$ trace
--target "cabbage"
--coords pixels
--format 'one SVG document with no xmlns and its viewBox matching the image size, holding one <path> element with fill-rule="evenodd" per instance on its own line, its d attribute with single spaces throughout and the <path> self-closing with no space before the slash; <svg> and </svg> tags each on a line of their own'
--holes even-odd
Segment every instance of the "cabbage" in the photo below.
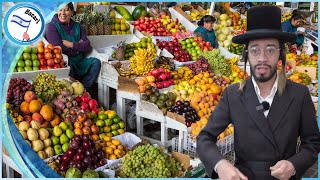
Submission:
<svg viewBox="0 0 320 180">
<path fill-rule="evenodd" d="M 233 35 L 229 34 L 227 37 L 227 40 L 232 41 Z"/>
<path fill-rule="evenodd" d="M 221 32 L 226 35 L 229 35 L 230 33 L 230 29 L 227 27 L 224 28 L 223 27 Z"/>
<path fill-rule="evenodd" d="M 219 19 L 223 21 L 223 20 L 227 20 L 228 19 L 228 15 L 226 14 L 221 14 L 219 17 Z"/>
<path fill-rule="evenodd" d="M 227 36 L 224 34 L 219 34 L 218 37 L 218 41 L 221 41 L 222 42 L 226 40 Z"/>
</svg>

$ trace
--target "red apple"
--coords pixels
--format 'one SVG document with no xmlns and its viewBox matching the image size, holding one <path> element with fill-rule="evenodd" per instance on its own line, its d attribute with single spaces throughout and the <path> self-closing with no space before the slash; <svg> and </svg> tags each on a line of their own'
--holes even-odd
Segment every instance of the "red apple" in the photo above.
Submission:
<svg viewBox="0 0 320 180">
<path fill-rule="evenodd" d="M 40 59 L 40 65 L 42 66 L 46 66 L 47 64 L 47 60 L 45 59 Z"/>
<path fill-rule="evenodd" d="M 45 53 L 44 56 L 45 59 L 52 59 L 53 57 L 51 53 Z"/>
<path fill-rule="evenodd" d="M 47 68 L 47 66 L 45 65 L 40 65 L 39 68 L 41 70 L 46 70 Z"/>
<path fill-rule="evenodd" d="M 37 53 L 37 58 L 40 59 L 44 59 L 44 54 L 42 53 Z"/>
<path fill-rule="evenodd" d="M 47 69 L 53 69 L 53 66 L 47 66 Z"/>
<path fill-rule="evenodd" d="M 47 59 L 47 66 L 54 66 L 54 60 L 52 59 Z"/>
<path fill-rule="evenodd" d="M 53 59 L 55 64 L 59 64 L 61 60 L 58 58 L 56 57 Z"/>
<path fill-rule="evenodd" d="M 48 48 L 44 48 L 44 53 L 51 53 L 51 50 Z"/>
<path fill-rule="evenodd" d="M 55 69 L 60 68 L 60 65 L 58 64 L 54 64 L 53 68 Z"/>
</svg>

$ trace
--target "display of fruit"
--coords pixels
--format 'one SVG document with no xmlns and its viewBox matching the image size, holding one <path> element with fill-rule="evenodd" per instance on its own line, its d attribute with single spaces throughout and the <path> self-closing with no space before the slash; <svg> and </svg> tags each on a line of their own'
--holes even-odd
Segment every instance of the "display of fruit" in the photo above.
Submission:
<svg viewBox="0 0 320 180">
<path fill-rule="evenodd" d="M 164 68 L 156 68 L 150 72 L 147 73 L 147 76 L 153 76 L 155 80 L 154 83 L 155 83 L 157 88 L 160 89 L 169 87 L 169 86 L 174 84 L 174 82 L 171 75 L 171 72 L 166 72 Z"/>
<path fill-rule="evenodd" d="M 170 36 L 171 34 L 171 32 L 167 29 L 166 29 L 162 23 L 160 18 L 146 17 L 140 17 L 139 19 L 132 23 L 136 29 L 140 31 L 145 34 L 149 34 L 149 36 Z"/>
<path fill-rule="evenodd" d="M 174 84 L 178 84 L 182 81 L 190 80 L 194 75 L 195 74 L 193 70 L 192 70 L 187 66 L 181 66 L 183 67 L 179 67 L 177 71 L 172 71 L 171 74 L 174 80 Z"/>
<path fill-rule="evenodd" d="M 53 45 L 49 43 L 46 47 L 42 41 L 39 41 L 37 44 L 37 56 L 40 63 L 39 69 L 41 70 L 50 69 L 64 68 L 65 67 L 65 63 L 63 59 L 61 48 L 57 46 L 53 46 Z M 34 61 L 33 63 L 35 63 Z"/>
<path fill-rule="evenodd" d="M 294 71 L 288 78 L 288 79 L 293 81 L 294 82 L 306 85 L 310 85 L 312 82 L 311 78 L 307 75 L 309 74 L 303 73 L 299 73 L 301 72 Z"/>
<path fill-rule="evenodd" d="M 189 68 L 195 72 L 195 74 L 198 74 L 202 72 L 207 72 L 212 73 L 212 75 L 213 75 L 209 62 L 208 64 L 208 60 L 204 58 L 201 55 L 196 62 L 188 65 Z"/>
<path fill-rule="evenodd" d="M 173 55 L 175 60 L 179 61 L 180 62 L 186 62 L 191 60 L 191 57 L 188 51 L 183 49 L 182 50 L 182 46 L 177 39 L 175 39 L 172 41 L 166 42 L 168 41 L 163 41 L 161 42 L 158 38 L 156 41 L 157 46 L 162 50 L 165 49 Z"/>
<path fill-rule="evenodd" d="M 124 18 L 114 18 L 113 21 L 112 31 L 112 35 L 119 35 L 128 34 L 132 34 L 131 30 L 130 29 L 130 24 L 126 22 Z"/>
<path fill-rule="evenodd" d="M 186 30 L 186 28 L 180 23 L 178 18 L 173 19 L 172 20 L 170 16 L 161 15 L 160 18 L 160 23 L 161 21 L 163 25 L 170 33 L 175 34 L 177 32 L 185 32 Z"/>
<path fill-rule="evenodd" d="M 234 54 L 241 55 L 242 55 L 242 50 L 243 52 L 244 45 L 236 44 L 235 43 L 231 43 L 228 47 L 228 51 Z"/>
<path fill-rule="evenodd" d="M 232 66 L 231 64 L 231 69 L 232 73 L 228 77 L 231 82 L 230 83 L 232 84 L 237 83 L 244 79 L 244 77 L 248 77 L 248 73 L 246 72 L 243 71 L 245 70 L 241 70 L 240 67 L 235 64 L 233 64 Z"/>
<path fill-rule="evenodd" d="M 218 140 L 223 139 L 225 137 L 230 135 L 234 133 L 234 128 L 232 124 L 229 124 L 227 128 L 217 137 Z"/>
<path fill-rule="evenodd" d="M 149 145 L 144 145 L 136 147 L 134 150 L 128 152 L 123 158 L 120 174 L 120 178 L 160 178 L 177 177 L 181 177 L 182 174 L 183 176 L 182 167 L 184 165 L 178 162 L 167 154 L 162 151 L 161 147 Z"/>
<path fill-rule="evenodd" d="M 72 139 L 75 133 L 73 131 L 73 127 L 71 123 L 72 122 L 63 122 L 65 121 L 61 122 L 52 129 L 52 134 L 50 137 L 52 144 L 52 146 L 54 150 L 54 154 L 57 155 L 61 154 L 62 152 L 66 152 L 69 147 L 70 138 L 71 139 Z"/>
<path fill-rule="evenodd" d="M 206 42 L 200 37 L 192 37 L 184 40 L 181 40 L 180 42 L 182 46 L 182 49 L 186 49 L 189 53 L 191 55 L 191 59 L 194 61 L 196 61 L 201 53 L 208 50 L 211 51 L 213 48 L 210 43 L 211 42 Z"/>
<path fill-rule="evenodd" d="M 99 108 L 98 110 L 99 107 L 98 102 L 94 99 L 92 99 L 90 94 L 88 92 L 84 92 L 82 96 L 79 96 L 75 98 L 75 101 L 78 103 L 73 102 L 71 103 L 78 104 L 83 111 L 87 113 L 88 112 L 92 112 L 96 114 L 100 113 L 99 112 Z"/>
<path fill-rule="evenodd" d="M 105 157 L 109 160 L 114 160 L 120 158 L 121 158 L 127 153 L 129 149 L 125 146 L 121 144 L 121 143 L 118 139 L 114 139 L 108 136 L 104 137 L 99 143 L 100 148 L 101 146 L 103 153 L 104 151 Z"/>
<path fill-rule="evenodd" d="M 220 49 L 214 49 L 211 51 L 207 51 L 207 52 L 202 54 L 203 57 L 208 60 L 209 63 L 214 74 L 228 76 L 231 74 L 231 70 L 230 65 L 225 59 L 223 55 L 220 54 Z"/>
<path fill-rule="evenodd" d="M 150 38 L 144 37 L 140 39 L 140 42 L 134 42 L 127 44 L 126 43 L 124 58 L 125 59 L 127 60 L 134 55 L 134 50 L 137 50 L 138 48 L 147 49 L 148 44 L 149 44 L 153 45 L 155 49 L 156 49 L 155 45 L 152 43 L 152 39 L 149 37 Z M 113 55 L 112 53 L 112 58 L 116 58 L 116 51 L 114 51 Z"/>
<path fill-rule="evenodd" d="M 174 91 L 177 95 L 177 99 L 175 100 L 186 100 L 188 96 L 192 95 L 196 90 L 196 86 L 194 84 L 190 84 L 190 83 L 186 81 L 181 81 L 179 84 L 175 84 L 174 87 Z"/>
<path fill-rule="evenodd" d="M 182 115 L 185 117 L 186 126 L 189 127 L 191 126 L 191 124 L 199 120 L 200 119 L 196 111 L 193 107 L 190 106 L 190 102 L 188 101 L 181 102 L 180 100 L 176 102 L 175 106 L 172 107 L 168 109 L 169 112 L 173 112 L 177 114 Z"/>
<path fill-rule="evenodd" d="M 226 14 L 221 14 L 218 19 L 217 22 L 217 24 L 215 24 L 213 29 L 215 30 L 216 35 L 219 45 L 225 48 L 229 48 L 227 47 L 231 44 L 232 36 L 233 38 L 232 32 L 234 29 L 232 25 L 232 19 Z"/>
<path fill-rule="evenodd" d="M 37 55 L 38 50 L 37 47 L 26 46 L 18 61 L 15 68 L 14 67 L 14 72 L 19 72 L 30 71 L 39 70 L 40 62 Z"/>
<path fill-rule="evenodd" d="M 48 130 L 44 128 L 41 128 L 40 124 L 36 121 L 33 120 L 29 123 L 25 121 L 20 122 L 18 126 L 18 129 L 22 136 L 36 153 L 38 154 L 41 159 L 45 159 L 54 155 L 53 150 L 51 146 L 51 142 L 49 138 L 50 134 Z"/>
<path fill-rule="evenodd" d="M 187 32 L 175 32 L 177 33 L 173 34 L 173 37 L 179 40 L 182 40 L 188 38 L 193 37 L 193 33 L 189 31 L 185 31 Z"/>
<path fill-rule="evenodd" d="M 60 81 L 58 81 L 56 80 L 56 76 L 48 73 L 40 73 L 36 75 L 36 76 L 33 80 L 32 84 L 35 94 L 45 102 L 51 102 L 60 92 L 64 87 L 63 86 Z"/>
<path fill-rule="evenodd" d="M 74 167 L 78 168 L 82 173 L 88 169 L 89 169 L 93 170 L 101 166 L 103 166 L 107 163 L 105 159 L 104 160 L 104 155 L 100 148 L 95 147 L 95 144 L 90 135 L 75 135 L 71 140 L 70 145 L 66 152 L 65 152 L 57 157 L 57 158 L 59 162 L 59 169 L 58 173 L 64 176 L 67 171 L 70 167 Z"/>
<path fill-rule="evenodd" d="M 98 114 L 97 118 L 94 119 L 93 122 L 99 129 L 98 128 L 98 133 L 99 138 L 94 138 L 95 142 L 97 139 L 103 140 L 102 139 L 107 136 L 110 137 L 116 136 L 124 133 L 125 131 L 126 126 L 124 121 L 119 117 L 115 111 L 111 110 L 107 110 L 105 111 L 100 111 Z M 95 132 L 97 131 L 92 128 L 91 127 L 93 133 L 97 134 Z"/>
<path fill-rule="evenodd" d="M 11 78 L 9 83 L 7 95 L 6 100 L 7 103 L 9 103 L 10 107 L 15 108 L 19 107 L 20 105 L 24 100 L 24 98 L 25 92 L 33 90 L 32 89 L 32 85 L 26 80 L 23 78 L 19 77 L 17 78 Z"/>
<path fill-rule="evenodd" d="M 158 89 L 154 87 L 152 87 L 152 88 L 145 91 L 145 93 L 141 95 L 141 99 L 145 101 L 148 101 L 157 105 L 158 108 L 162 111 L 165 116 L 167 113 L 168 108 L 174 106 L 176 98 L 176 94 L 173 92 L 164 93 L 160 93 Z"/>
<path fill-rule="evenodd" d="M 134 51 L 134 55 L 130 58 L 130 64 L 131 68 L 135 73 L 135 74 L 139 76 L 144 75 L 148 72 L 150 72 L 154 67 L 154 60 L 157 55 L 153 45 L 149 44 L 147 45 L 147 49 L 142 49 L 140 48 Z"/>
<path fill-rule="evenodd" d="M 137 20 L 141 17 L 146 17 L 147 15 L 147 10 L 145 6 L 139 5 L 135 7 L 132 13 L 133 20 Z"/>
<path fill-rule="evenodd" d="M 158 68 L 162 68 L 166 70 L 166 71 L 170 71 L 174 69 L 174 63 L 172 58 L 164 57 L 165 56 L 161 56 L 157 59 L 156 59 L 155 63 L 155 67 Z"/>
</svg>

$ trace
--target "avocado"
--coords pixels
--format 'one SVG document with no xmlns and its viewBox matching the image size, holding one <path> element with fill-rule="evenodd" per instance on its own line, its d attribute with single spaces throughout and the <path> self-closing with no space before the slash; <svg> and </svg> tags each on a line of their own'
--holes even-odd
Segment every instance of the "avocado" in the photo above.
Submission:
<svg viewBox="0 0 320 180">
<path fill-rule="evenodd" d="M 168 100 L 168 96 L 165 94 L 161 94 L 159 97 L 159 99 L 163 101 L 167 101 Z"/>
<path fill-rule="evenodd" d="M 153 103 L 156 103 L 158 101 L 158 97 L 155 95 L 150 95 L 149 97 L 149 101 Z"/>
<path fill-rule="evenodd" d="M 161 109 L 165 107 L 165 102 L 163 100 L 159 100 L 156 102 L 156 106 L 157 105 L 159 109 Z"/>
<path fill-rule="evenodd" d="M 167 95 L 170 101 L 171 99 L 173 102 L 176 98 L 176 94 L 173 92 L 168 92 Z"/>
<path fill-rule="evenodd" d="M 174 101 L 170 100 L 167 100 L 166 103 L 166 107 L 170 107 L 174 106 L 175 102 L 174 104 Z"/>
</svg>

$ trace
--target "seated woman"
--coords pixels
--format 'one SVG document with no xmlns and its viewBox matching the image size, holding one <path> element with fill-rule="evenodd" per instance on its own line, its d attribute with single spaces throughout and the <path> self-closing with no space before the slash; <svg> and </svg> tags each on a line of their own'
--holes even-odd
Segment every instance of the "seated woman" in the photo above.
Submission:
<svg viewBox="0 0 320 180">
<path fill-rule="evenodd" d="M 87 32 L 82 28 L 81 28 L 80 24 L 71 19 L 74 14 L 74 7 L 72 3 L 68 3 L 66 6 L 59 10 L 57 14 L 53 17 L 51 21 L 47 26 L 45 33 L 45 37 L 47 41 L 55 46 L 60 46 L 62 49 L 62 53 L 68 55 L 68 64 L 70 67 L 70 76 L 75 79 L 80 81 L 84 86 L 87 91 L 91 94 L 91 88 L 93 84 L 97 78 L 100 72 L 101 64 L 100 60 L 92 57 L 88 58 L 85 57 L 85 53 L 91 52 L 92 48 L 90 42 L 87 37 Z"/>
<path fill-rule="evenodd" d="M 304 17 L 295 10 L 294 12 L 293 10 L 292 16 L 291 18 L 283 22 L 282 23 L 282 31 L 285 32 L 289 32 L 297 34 L 298 37 L 297 38 L 294 43 L 293 41 L 292 44 L 298 46 L 296 47 L 300 47 L 303 44 L 304 40 L 304 33 L 299 31 L 298 32 L 298 28 L 301 23 Z"/>
<path fill-rule="evenodd" d="M 194 34 L 198 36 L 202 37 L 203 40 L 210 42 L 211 46 L 214 48 L 218 48 L 219 46 L 213 28 L 214 23 L 216 20 L 213 16 L 207 15 L 205 15 L 198 23 L 198 27 L 195 29 Z"/>
</svg>

